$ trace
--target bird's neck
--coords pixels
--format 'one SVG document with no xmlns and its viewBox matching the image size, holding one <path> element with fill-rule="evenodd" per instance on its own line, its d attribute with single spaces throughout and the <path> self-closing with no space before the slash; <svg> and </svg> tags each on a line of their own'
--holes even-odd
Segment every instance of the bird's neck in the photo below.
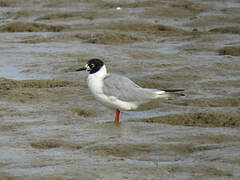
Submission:
<svg viewBox="0 0 240 180">
<path fill-rule="evenodd" d="M 107 75 L 107 71 L 105 65 L 95 73 L 91 74 L 89 74 L 87 80 L 88 86 L 91 92 L 96 96 L 96 94 L 101 94 L 103 90 L 103 80 L 106 75 Z"/>
</svg>

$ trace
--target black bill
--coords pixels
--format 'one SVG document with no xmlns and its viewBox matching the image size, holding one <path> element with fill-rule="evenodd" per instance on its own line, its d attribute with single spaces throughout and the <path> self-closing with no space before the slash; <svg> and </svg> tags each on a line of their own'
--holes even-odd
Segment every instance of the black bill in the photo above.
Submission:
<svg viewBox="0 0 240 180">
<path fill-rule="evenodd" d="M 85 67 L 83 67 L 76 70 L 77 71 L 84 71 L 88 68 Z"/>
</svg>

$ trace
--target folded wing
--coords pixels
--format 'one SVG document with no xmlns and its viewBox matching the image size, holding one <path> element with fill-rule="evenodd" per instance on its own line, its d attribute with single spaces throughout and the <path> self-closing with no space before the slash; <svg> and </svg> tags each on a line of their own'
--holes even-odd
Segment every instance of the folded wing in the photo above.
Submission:
<svg viewBox="0 0 240 180">
<path fill-rule="evenodd" d="M 155 89 L 142 88 L 126 77 L 114 74 L 108 74 L 104 79 L 103 93 L 108 96 L 112 96 L 120 100 L 125 101 L 131 102 L 135 102 L 137 101 L 142 102 L 157 98 L 159 93 L 164 93 L 166 92 Z"/>
</svg>

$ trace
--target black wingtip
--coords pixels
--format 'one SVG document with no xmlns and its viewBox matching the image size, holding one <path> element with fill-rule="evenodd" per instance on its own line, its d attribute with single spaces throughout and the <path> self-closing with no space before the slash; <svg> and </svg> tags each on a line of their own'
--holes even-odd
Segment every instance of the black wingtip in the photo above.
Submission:
<svg viewBox="0 0 240 180">
<path fill-rule="evenodd" d="M 185 94 L 181 93 L 177 93 L 180 92 L 184 91 L 184 89 L 167 89 L 163 91 L 166 91 L 164 92 L 172 93 L 176 93 L 176 95 L 183 96 L 185 96 Z"/>
<path fill-rule="evenodd" d="M 185 90 L 183 89 L 167 89 L 163 91 L 167 92 L 181 92 Z"/>
</svg>

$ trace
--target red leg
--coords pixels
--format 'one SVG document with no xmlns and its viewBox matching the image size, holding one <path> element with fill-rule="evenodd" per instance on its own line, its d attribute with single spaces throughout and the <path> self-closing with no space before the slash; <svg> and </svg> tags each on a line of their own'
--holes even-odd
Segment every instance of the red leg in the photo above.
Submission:
<svg viewBox="0 0 240 180">
<path fill-rule="evenodd" d="M 119 123 L 119 119 L 120 111 L 119 109 L 116 109 L 115 119 L 115 123 L 118 124 Z"/>
</svg>

